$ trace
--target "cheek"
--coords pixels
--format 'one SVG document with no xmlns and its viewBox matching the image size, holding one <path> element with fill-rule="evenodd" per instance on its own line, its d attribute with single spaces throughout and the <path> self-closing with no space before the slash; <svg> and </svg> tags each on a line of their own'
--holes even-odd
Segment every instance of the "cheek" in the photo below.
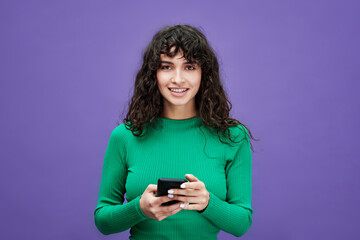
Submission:
<svg viewBox="0 0 360 240">
<path fill-rule="evenodd" d="M 156 77 L 157 79 L 157 84 L 160 89 L 164 87 L 164 83 L 165 84 L 161 75 L 162 74 L 157 73 Z"/>
<path fill-rule="evenodd" d="M 168 78 L 165 73 L 158 72 L 156 75 L 157 80 L 159 84 L 164 85 L 166 83 L 166 79 Z"/>
<path fill-rule="evenodd" d="M 200 86 L 201 82 L 201 75 L 197 75 L 199 76 L 195 76 L 197 77 L 193 79 L 192 86 L 196 89 L 198 90 Z"/>
<path fill-rule="evenodd" d="M 194 82 L 193 88 L 194 86 L 194 93 L 195 91 L 194 96 L 198 93 L 200 88 L 201 80 L 198 80 L 195 84 Z"/>
</svg>

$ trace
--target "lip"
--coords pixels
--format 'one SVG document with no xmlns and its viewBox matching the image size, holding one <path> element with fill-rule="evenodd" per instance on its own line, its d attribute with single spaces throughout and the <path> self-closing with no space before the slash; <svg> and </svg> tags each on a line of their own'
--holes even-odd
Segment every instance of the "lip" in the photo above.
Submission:
<svg viewBox="0 0 360 240">
<path fill-rule="evenodd" d="M 171 88 L 172 89 L 187 89 L 187 90 L 183 92 L 179 92 L 178 94 L 178 92 L 174 92 L 170 90 L 170 88 L 169 88 L 168 88 L 170 92 L 173 96 L 180 97 L 184 96 L 187 92 L 189 89 L 190 88 Z"/>
</svg>

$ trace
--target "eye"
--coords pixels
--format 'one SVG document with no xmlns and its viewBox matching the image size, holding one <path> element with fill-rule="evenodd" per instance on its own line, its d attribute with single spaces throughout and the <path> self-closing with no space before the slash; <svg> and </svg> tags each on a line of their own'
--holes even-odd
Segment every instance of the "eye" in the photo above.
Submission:
<svg viewBox="0 0 360 240">
<path fill-rule="evenodd" d="M 168 66 L 170 69 L 170 66 L 168 65 L 165 65 L 161 66 L 161 69 L 168 69 Z"/>
<path fill-rule="evenodd" d="M 186 66 L 191 68 L 188 70 L 195 70 L 195 67 L 191 66 Z"/>
</svg>

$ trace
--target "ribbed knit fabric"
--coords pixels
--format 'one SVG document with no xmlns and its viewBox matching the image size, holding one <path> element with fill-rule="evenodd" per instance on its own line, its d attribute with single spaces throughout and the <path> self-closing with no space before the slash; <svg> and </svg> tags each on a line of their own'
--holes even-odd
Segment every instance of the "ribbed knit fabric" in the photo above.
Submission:
<svg viewBox="0 0 360 240">
<path fill-rule="evenodd" d="M 217 234 L 222 230 L 238 237 L 243 235 L 251 226 L 253 210 L 251 206 L 252 184 L 251 180 L 252 172 L 252 158 L 250 144 L 247 130 L 240 125 L 230 128 L 235 141 L 243 140 L 239 143 L 234 143 L 224 136 L 220 139 L 231 144 L 231 146 L 220 142 L 216 130 L 208 129 L 203 125 L 199 128 L 202 119 L 198 116 L 193 118 L 178 120 L 159 117 L 155 128 L 151 128 L 141 137 L 136 137 L 122 123 L 113 130 L 105 153 L 98 202 L 94 212 L 95 224 L 99 231 L 105 235 L 123 232 L 130 228 L 130 239 L 143 240 L 151 239 L 158 240 L 167 239 L 171 240 L 212 239 L 217 239 Z M 160 221 L 149 218 L 141 211 L 139 199 L 149 184 L 157 184 L 158 178 L 184 178 L 187 173 L 192 174 L 205 184 L 206 188 L 210 195 L 209 204 L 201 214 L 196 210 L 183 210 Z M 123 204 L 125 192 L 128 203 Z"/>
</svg>

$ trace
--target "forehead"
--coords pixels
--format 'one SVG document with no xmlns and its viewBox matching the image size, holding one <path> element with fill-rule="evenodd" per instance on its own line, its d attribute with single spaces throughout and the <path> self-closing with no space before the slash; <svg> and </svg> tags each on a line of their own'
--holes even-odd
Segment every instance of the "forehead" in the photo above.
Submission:
<svg viewBox="0 0 360 240">
<path fill-rule="evenodd" d="M 172 57 L 169 56 L 165 53 L 161 53 L 160 56 L 161 59 L 173 59 L 171 58 L 179 59 L 183 59 L 184 57 L 183 58 L 183 53 L 181 49 L 179 49 L 177 53 Z M 173 52 L 173 48 L 170 52 L 171 55 Z"/>
<path fill-rule="evenodd" d="M 181 61 L 188 61 L 180 54 L 178 54 L 173 57 L 170 57 L 165 54 L 161 54 L 160 57 L 161 60 L 168 60 L 172 59 L 170 60 Z"/>
<path fill-rule="evenodd" d="M 194 58 L 192 61 L 188 61 L 183 55 L 183 53 L 180 49 L 177 53 L 177 54 L 172 57 L 168 56 L 164 53 L 165 54 L 160 54 L 160 60 L 163 61 L 168 61 L 189 63 L 193 64 L 197 64 L 198 60 L 197 62 Z"/>
</svg>

